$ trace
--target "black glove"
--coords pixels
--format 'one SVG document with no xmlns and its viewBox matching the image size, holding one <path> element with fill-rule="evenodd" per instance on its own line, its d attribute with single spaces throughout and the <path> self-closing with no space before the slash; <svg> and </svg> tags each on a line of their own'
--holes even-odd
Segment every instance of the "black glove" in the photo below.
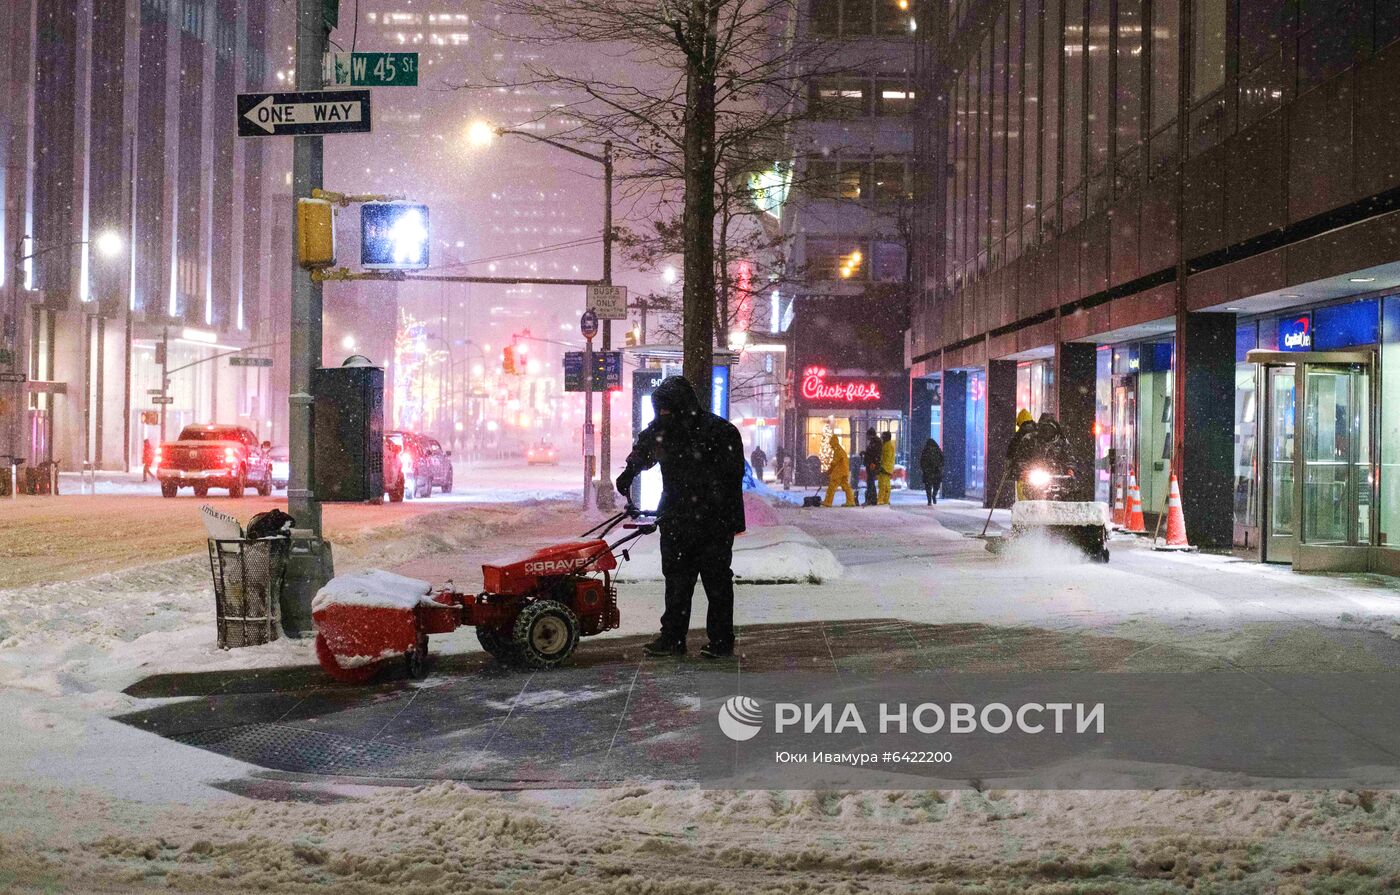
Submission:
<svg viewBox="0 0 1400 895">
<path fill-rule="evenodd" d="M 628 496 L 634 477 L 630 472 L 624 472 L 617 477 L 615 484 L 616 489 L 618 493 L 624 496 Z"/>
</svg>

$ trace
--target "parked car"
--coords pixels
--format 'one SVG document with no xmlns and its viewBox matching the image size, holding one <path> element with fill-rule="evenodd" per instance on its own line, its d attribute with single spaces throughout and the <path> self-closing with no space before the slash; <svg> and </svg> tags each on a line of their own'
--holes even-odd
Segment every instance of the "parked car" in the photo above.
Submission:
<svg viewBox="0 0 1400 895">
<path fill-rule="evenodd" d="M 409 498 L 429 497 L 435 487 L 448 494 L 453 488 L 453 471 L 449 451 L 445 451 L 439 442 L 429 437 L 398 430 L 386 433 L 386 439 L 394 444 L 398 451 L 399 466 L 406 479 L 405 496 Z"/>
<path fill-rule="evenodd" d="M 555 465 L 559 462 L 558 457 L 558 452 L 554 445 L 547 442 L 542 441 L 529 448 L 526 453 L 527 465 Z"/>
<path fill-rule="evenodd" d="M 196 496 L 206 496 L 210 488 L 227 488 L 230 497 L 241 498 L 247 487 L 253 486 L 262 497 L 270 495 L 273 488 L 271 442 L 260 442 L 251 430 L 244 427 L 207 424 L 186 426 L 175 441 L 162 443 L 155 454 L 156 473 L 164 498 L 175 497 L 181 487 L 192 487 Z"/>
</svg>

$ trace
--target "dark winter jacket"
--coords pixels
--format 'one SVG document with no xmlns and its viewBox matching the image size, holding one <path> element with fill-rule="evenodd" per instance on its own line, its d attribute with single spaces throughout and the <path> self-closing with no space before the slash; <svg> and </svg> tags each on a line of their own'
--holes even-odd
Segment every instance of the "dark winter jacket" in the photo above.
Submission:
<svg viewBox="0 0 1400 895">
<path fill-rule="evenodd" d="M 1076 456 L 1058 420 L 1046 412 L 1037 420 L 1033 441 L 1034 445 L 1031 451 L 1034 461 L 1044 466 L 1054 473 L 1073 475 L 1078 479 L 1080 472 Z"/>
<path fill-rule="evenodd" d="M 922 475 L 927 480 L 941 479 L 943 473 L 944 457 L 942 449 L 934 439 L 929 438 L 921 452 L 919 460 Z"/>
<path fill-rule="evenodd" d="M 1018 480 L 1035 457 L 1037 449 L 1037 424 L 1033 421 L 1028 420 L 1016 428 L 1008 446 L 1007 457 L 1008 458 L 1007 475 L 1011 480 Z"/>
<path fill-rule="evenodd" d="M 626 493 L 636 475 L 659 462 L 664 486 L 657 516 L 663 527 L 677 531 L 738 533 L 745 530 L 742 484 L 745 470 L 742 441 L 737 428 L 723 418 L 703 410 L 691 384 L 680 375 L 664 379 L 650 397 L 657 413 L 653 422 L 639 433 L 617 482 L 618 491 Z"/>
<path fill-rule="evenodd" d="M 882 465 L 883 444 L 878 440 L 869 440 L 861 455 L 863 464 L 867 471 L 877 475 Z"/>
</svg>

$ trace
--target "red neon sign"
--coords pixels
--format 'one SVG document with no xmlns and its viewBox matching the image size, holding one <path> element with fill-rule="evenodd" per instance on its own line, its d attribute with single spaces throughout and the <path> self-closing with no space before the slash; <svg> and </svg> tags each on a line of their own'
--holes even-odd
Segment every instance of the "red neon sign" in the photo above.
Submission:
<svg viewBox="0 0 1400 895">
<path fill-rule="evenodd" d="M 836 401 L 844 403 L 854 403 L 880 400 L 882 396 L 878 382 L 846 379 L 828 380 L 826 369 L 818 367 L 809 367 L 804 372 L 801 388 L 802 397 L 809 401 Z"/>
</svg>

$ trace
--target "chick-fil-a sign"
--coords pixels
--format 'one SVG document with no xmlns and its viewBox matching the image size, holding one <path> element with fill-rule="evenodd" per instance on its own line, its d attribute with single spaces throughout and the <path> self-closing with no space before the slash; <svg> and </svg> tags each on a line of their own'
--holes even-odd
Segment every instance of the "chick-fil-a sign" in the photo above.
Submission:
<svg viewBox="0 0 1400 895">
<path fill-rule="evenodd" d="M 825 368 L 817 367 L 807 367 L 804 372 L 801 384 L 801 395 L 804 400 L 810 402 L 834 402 L 851 404 L 880 401 L 883 396 L 878 381 L 841 378 L 829 378 Z"/>
</svg>

